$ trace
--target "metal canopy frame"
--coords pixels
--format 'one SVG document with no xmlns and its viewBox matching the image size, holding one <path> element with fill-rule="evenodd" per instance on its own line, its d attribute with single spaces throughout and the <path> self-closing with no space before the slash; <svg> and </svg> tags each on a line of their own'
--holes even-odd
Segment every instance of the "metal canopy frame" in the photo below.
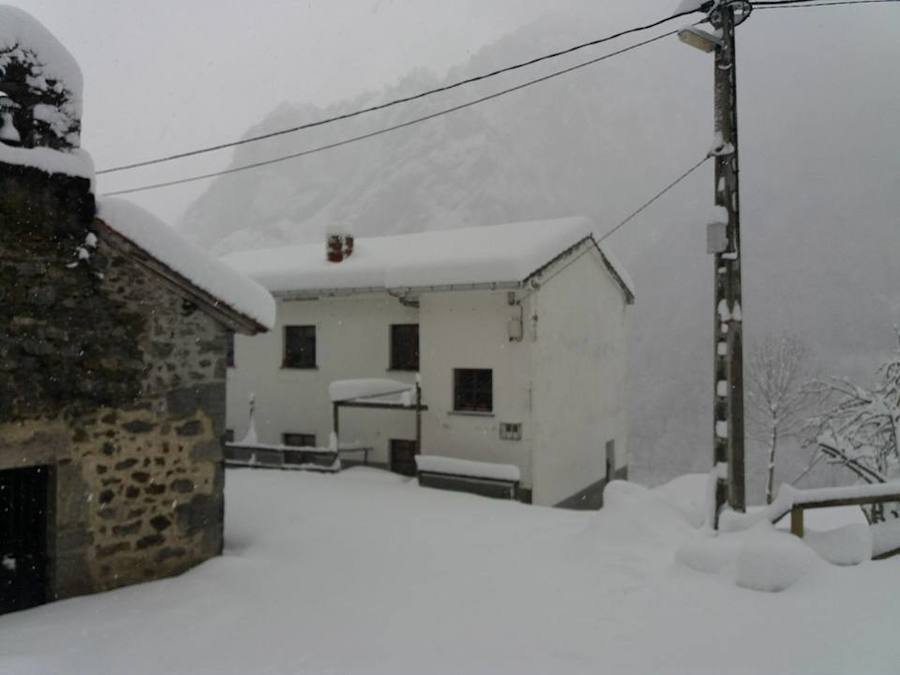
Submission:
<svg viewBox="0 0 900 675">
<path fill-rule="evenodd" d="M 417 382 L 415 386 L 415 404 L 410 406 L 361 400 L 365 398 L 379 398 L 390 395 L 404 393 L 407 389 L 384 393 L 372 396 L 333 402 L 333 430 L 338 440 L 338 447 L 340 447 L 339 425 L 341 408 L 361 408 L 391 410 L 414 411 L 416 415 L 416 430 L 415 434 L 416 454 L 421 454 L 421 440 L 422 434 L 421 413 L 429 408 L 421 403 L 421 385 Z"/>
</svg>

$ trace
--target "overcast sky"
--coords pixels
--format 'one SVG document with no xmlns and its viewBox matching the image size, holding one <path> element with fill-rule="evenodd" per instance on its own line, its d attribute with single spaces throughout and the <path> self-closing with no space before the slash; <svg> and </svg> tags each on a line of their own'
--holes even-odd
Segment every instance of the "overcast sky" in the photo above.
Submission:
<svg viewBox="0 0 900 675">
<path fill-rule="evenodd" d="M 14 4 L 33 14 L 61 40 L 80 63 L 86 81 L 83 145 L 93 155 L 97 169 L 239 138 L 283 101 L 324 105 L 393 83 L 415 67 L 426 67 L 442 76 L 449 67 L 464 63 L 480 47 L 547 13 L 573 8 L 594 12 L 597 36 L 673 12 L 677 0 L 356 0 L 153 0 L 15 0 Z M 741 34 L 750 48 L 743 52 L 742 61 L 767 61 L 768 77 L 796 77 L 798 87 L 807 87 L 824 102 L 840 92 L 828 92 L 830 68 L 849 68 L 851 59 L 865 54 L 867 36 L 880 45 L 898 44 L 896 24 L 881 19 L 895 15 L 887 4 L 881 8 L 802 10 L 798 13 L 769 12 L 751 20 Z M 99 178 L 100 193 L 225 168 L 231 158 L 230 150 L 203 157 Z M 801 53 L 807 41 L 792 40 L 790 31 L 801 25 L 810 39 L 817 30 L 826 29 L 832 37 L 827 49 L 815 57 L 816 66 L 801 73 L 781 68 L 767 48 L 794 44 Z M 130 196 L 174 225 L 190 202 L 209 185 L 207 181 Z M 871 86 L 897 85 L 872 79 Z M 770 131 L 784 122 L 772 120 Z M 858 77 L 866 79 L 869 73 L 860 69 Z"/>
<path fill-rule="evenodd" d="M 237 138 L 283 101 L 328 104 L 394 81 L 419 65 L 441 73 L 465 60 L 474 50 L 551 9 L 583 4 L 583 0 L 394 0 L 263 0 L 253 3 L 240 0 L 128 0 L 18 0 L 12 3 L 33 14 L 61 40 L 80 63 L 86 82 L 82 145 L 93 155 L 97 169 Z M 100 192 L 226 166 L 231 155 L 228 151 L 204 159 L 167 165 L 154 170 L 130 172 L 99 179 Z M 203 183 L 131 197 L 173 223 L 207 184 Z"/>
</svg>

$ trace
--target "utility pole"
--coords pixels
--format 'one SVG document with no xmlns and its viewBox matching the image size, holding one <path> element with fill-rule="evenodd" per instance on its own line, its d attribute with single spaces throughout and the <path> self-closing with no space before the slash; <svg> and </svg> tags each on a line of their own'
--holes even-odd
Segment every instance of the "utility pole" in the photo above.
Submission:
<svg viewBox="0 0 900 675">
<path fill-rule="evenodd" d="M 715 51 L 715 146 L 712 151 L 715 162 L 715 202 L 724 217 L 727 211 L 724 250 L 715 253 L 715 325 L 714 462 L 717 470 L 716 503 L 716 528 L 720 509 L 727 502 L 736 511 L 745 511 L 745 485 L 742 318 L 740 216 L 735 33 L 735 3 L 722 3 L 709 14 L 712 25 L 721 32 L 721 41 Z"/>
<path fill-rule="evenodd" d="M 703 7 L 709 11 L 708 21 L 716 31 L 711 33 L 693 26 L 679 32 L 680 40 L 705 52 L 714 51 L 715 139 L 710 155 L 715 159 L 714 196 L 722 221 L 710 224 L 708 234 L 708 251 L 714 254 L 714 322 L 713 461 L 716 474 L 715 507 L 712 526 L 717 530 L 720 510 L 727 502 L 734 511 L 745 511 L 745 483 L 741 263 L 739 179 L 735 27 L 749 17 L 752 7 L 747 0 L 711 0 Z"/>
</svg>

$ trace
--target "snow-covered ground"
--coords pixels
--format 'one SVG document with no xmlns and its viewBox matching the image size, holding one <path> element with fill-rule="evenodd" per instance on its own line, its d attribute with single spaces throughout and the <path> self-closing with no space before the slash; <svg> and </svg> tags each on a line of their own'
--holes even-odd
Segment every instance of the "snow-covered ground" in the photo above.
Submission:
<svg viewBox="0 0 900 675">
<path fill-rule="evenodd" d="M 765 673 L 866 674 L 899 672 L 900 559 L 836 568 L 818 560 L 798 582 L 781 593 L 756 592 L 735 586 L 732 566 L 707 575 L 676 562 L 676 552 L 708 536 L 690 524 L 697 519 L 696 481 L 687 480 L 654 492 L 626 483 L 613 483 L 602 512 L 567 512 L 432 490 L 376 470 L 354 469 L 335 476 L 246 470 L 229 472 L 227 480 L 227 546 L 225 554 L 178 578 L 50 605 L 0 619 L 0 674 L 266 673 L 516 673 Z"/>
</svg>

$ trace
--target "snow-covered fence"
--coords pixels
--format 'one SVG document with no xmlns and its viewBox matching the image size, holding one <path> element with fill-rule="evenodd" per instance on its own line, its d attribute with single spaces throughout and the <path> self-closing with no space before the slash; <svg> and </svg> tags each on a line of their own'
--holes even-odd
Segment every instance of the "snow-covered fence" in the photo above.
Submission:
<svg viewBox="0 0 900 675">
<path fill-rule="evenodd" d="M 518 499 L 519 494 L 520 474 L 519 468 L 513 465 L 491 463 L 459 459 L 433 455 L 416 455 L 418 483 L 422 486 L 476 494 L 489 497 L 514 500 Z"/>
<path fill-rule="evenodd" d="M 279 445 L 235 443 L 226 443 L 224 450 L 226 465 L 265 468 L 271 468 L 325 472 L 338 472 L 341 466 L 338 450 L 333 448 L 303 447 Z"/>
<path fill-rule="evenodd" d="M 865 484 L 852 486 L 801 490 L 788 485 L 782 485 L 775 500 L 766 510 L 766 517 L 774 523 L 791 513 L 791 532 L 802 539 L 804 535 L 804 511 L 808 509 L 826 508 L 841 506 L 858 506 L 900 502 L 900 481 L 887 483 Z M 879 528 L 880 543 L 879 550 L 873 551 L 874 557 L 881 558 L 888 557 L 900 553 L 900 527 Z"/>
</svg>

